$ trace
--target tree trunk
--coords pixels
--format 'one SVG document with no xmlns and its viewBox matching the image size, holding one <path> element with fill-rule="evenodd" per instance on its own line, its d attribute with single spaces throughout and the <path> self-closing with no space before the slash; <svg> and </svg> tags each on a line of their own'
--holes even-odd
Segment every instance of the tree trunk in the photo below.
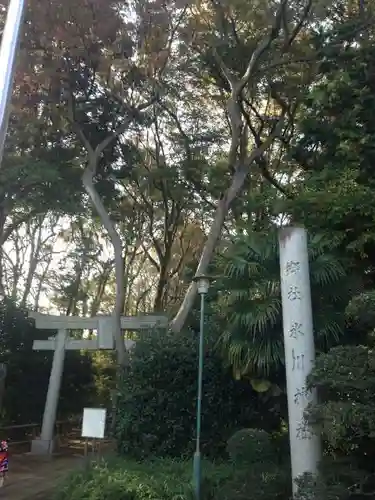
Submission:
<svg viewBox="0 0 375 500">
<path fill-rule="evenodd" d="M 123 308 L 125 299 L 125 293 L 124 266 L 124 260 L 122 254 L 122 243 L 119 237 L 117 241 L 113 242 L 113 244 L 115 255 L 115 267 L 116 289 L 116 296 L 114 313 L 115 331 L 115 339 L 119 366 L 124 366 L 126 362 L 126 354 L 124 340 L 121 328 L 121 316 L 123 312 Z"/>
<path fill-rule="evenodd" d="M 236 197 L 242 190 L 252 164 L 258 158 L 270 147 L 276 137 L 281 133 L 284 122 L 284 116 L 281 116 L 273 131 L 262 144 L 252 150 L 249 156 L 247 156 L 248 139 L 246 129 L 240 134 L 232 131 L 232 145 L 229 160 L 229 164 L 237 165 L 230 185 L 218 203 L 214 220 L 204 247 L 196 272 L 196 276 L 206 274 L 210 263 L 214 254 L 216 246 L 220 238 L 224 223 L 230 207 Z M 183 301 L 176 315 L 169 325 L 172 331 L 178 332 L 182 329 L 193 306 L 197 291 L 197 287 L 195 283 L 191 283 L 186 293 Z M 240 157 L 237 162 L 235 158 L 237 153 L 238 145 L 238 141 L 240 141 Z M 236 102 L 232 102 L 236 106 Z M 241 122 L 241 114 L 239 118 Z"/>
<path fill-rule="evenodd" d="M 248 170 L 237 170 L 234 176 L 231 184 L 222 199 L 218 202 L 214 220 L 209 233 L 196 271 L 196 275 L 203 275 L 207 273 L 209 265 L 215 252 L 215 249 L 220 238 L 224 223 L 231 204 L 242 188 L 247 176 Z M 183 301 L 176 315 L 170 325 L 172 331 L 177 332 L 181 331 L 185 324 L 189 314 L 193 306 L 197 292 L 197 288 L 196 283 L 191 283 L 186 293 Z"/>
<path fill-rule="evenodd" d="M 77 298 L 81 284 L 82 276 L 85 264 L 84 259 L 83 261 L 76 272 L 76 276 L 71 291 L 66 313 L 67 316 L 71 315 L 75 315 L 74 314 L 77 307 Z"/>
<path fill-rule="evenodd" d="M 27 303 L 27 300 L 30 294 L 31 289 L 34 276 L 38 262 L 37 256 L 33 255 L 35 256 L 31 256 L 30 261 L 28 273 L 24 289 L 22 298 L 20 304 L 20 308 L 25 308 Z"/>
<path fill-rule="evenodd" d="M 37 288 L 37 292 L 35 296 L 34 305 L 34 311 L 38 312 L 39 308 L 40 296 L 41 296 L 43 284 L 44 283 L 49 271 L 50 266 L 52 262 L 52 255 L 51 255 L 41 276 L 40 277 L 39 282 Z"/>
<path fill-rule="evenodd" d="M 6 217 L 4 208 L 0 208 L 0 296 L 5 296 L 4 278 L 3 273 L 3 265 L 4 267 L 3 258 L 3 253 L 2 249 L 4 242 L 4 230 Z"/>
<path fill-rule="evenodd" d="M 0 299 L 5 296 L 4 280 L 3 271 L 3 253 L 1 245 L 0 248 Z"/>
<path fill-rule="evenodd" d="M 153 309 L 156 312 L 163 312 L 165 308 L 166 297 L 168 278 L 168 273 L 167 266 L 165 263 L 161 263 L 156 292 Z"/>
<path fill-rule="evenodd" d="M 38 259 L 40 252 L 41 248 L 42 232 L 42 222 L 39 218 L 39 227 L 35 228 L 31 235 L 31 245 L 29 267 L 27 277 L 20 306 L 22 308 L 26 307 L 27 302 L 31 289 L 36 269 L 38 265 Z M 36 232 L 37 234 L 37 238 L 35 243 Z"/>
<path fill-rule="evenodd" d="M 116 346 L 117 358 L 117 362 L 119 366 L 124 366 L 127 360 L 124 340 L 122 335 L 121 326 L 121 317 L 125 297 L 124 282 L 124 261 L 122 253 L 122 241 L 110 217 L 95 188 L 93 179 L 98 159 L 96 155 L 92 153 L 88 166 L 84 172 L 82 179 L 84 187 L 100 217 L 102 223 L 108 234 L 114 250 L 115 260 L 116 298 L 113 315 L 114 323 L 114 337 Z"/>
<path fill-rule="evenodd" d="M 103 272 L 100 277 L 98 281 L 95 295 L 94 299 L 92 303 L 90 315 L 95 317 L 98 313 L 100 306 L 110 274 L 112 270 L 112 263 L 106 263 L 103 267 Z"/>
<path fill-rule="evenodd" d="M 2 246 L 6 240 L 7 238 L 7 236 L 5 232 L 5 226 L 7 217 L 7 213 L 6 209 L 2 206 L 0 206 L 0 246 Z"/>
</svg>

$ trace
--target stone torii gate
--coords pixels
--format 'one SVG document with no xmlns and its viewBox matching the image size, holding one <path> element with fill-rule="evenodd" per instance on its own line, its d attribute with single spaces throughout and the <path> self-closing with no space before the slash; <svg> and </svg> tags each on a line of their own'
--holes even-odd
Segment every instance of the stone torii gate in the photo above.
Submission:
<svg viewBox="0 0 375 500">
<path fill-rule="evenodd" d="M 111 350 L 115 349 L 113 333 L 113 316 L 100 316 L 85 318 L 70 316 L 56 316 L 30 312 L 29 317 L 35 320 L 35 328 L 40 329 L 57 330 L 57 335 L 45 340 L 35 340 L 33 344 L 33 350 L 53 350 L 54 354 L 48 388 L 40 438 L 32 441 L 31 451 L 35 454 L 52 454 L 54 446 L 54 430 L 61 383 L 63 373 L 65 353 L 66 350 Z M 158 327 L 162 328 L 167 326 L 167 317 L 158 315 L 146 315 L 133 317 L 121 317 L 121 325 L 123 330 L 135 331 Z M 69 339 L 68 330 L 96 330 L 96 337 L 88 339 Z M 136 342 L 132 340 L 124 340 L 126 349 L 130 350 Z"/>
</svg>

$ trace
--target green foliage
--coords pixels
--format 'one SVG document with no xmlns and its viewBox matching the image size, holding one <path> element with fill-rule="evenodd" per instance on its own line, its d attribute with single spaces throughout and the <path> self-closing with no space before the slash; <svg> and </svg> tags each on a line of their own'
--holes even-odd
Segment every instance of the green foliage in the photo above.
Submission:
<svg viewBox="0 0 375 500">
<path fill-rule="evenodd" d="M 329 352 L 318 357 L 315 368 L 310 378 L 309 383 L 318 389 L 323 402 L 311 410 L 311 418 L 321 426 L 322 432 L 332 448 L 341 450 L 346 453 L 356 450 L 370 439 L 375 438 L 375 423 L 373 417 L 375 409 L 375 353 L 366 347 L 360 346 L 338 346 Z"/>
<path fill-rule="evenodd" d="M 120 452 L 138 457 L 142 457 L 152 454 L 177 457 L 191 455 L 193 451 L 195 435 L 198 356 L 197 334 L 191 330 L 180 334 L 169 332 L 150 332 L 145 334 L 136 345 L 132 360 L 123 379 L 118 405 L 119 414 L 118 419 L 117 436 Z M 215 456 L 222 454 L 225 450 L 227 440 L 236 429 L 253 426 L 259 422 L 260 399 L 247 381 L 233 381 L 230 371 L 222 366 L 221 358 L 214 352 L 213 343 L 210 339 L 210 328 L 207 324 L 204 361 L 202 421 L 202 448 L 206 455 Z M 277 415 L 271 415 L 266 423 L 277 428 L 280 424 Z"/>
<path fill-rule="evenodd" d="M 218 267 L 224 270 L 225 278 L 216 286 L 222 291 L 221 308 L 224 321 L 228 324 L 219 341 L 224 354 L 236 374 L 240 375 L 269 377 L 278 373 L 284 362 L 279 260 L 277 236 L 273 230 L 267 234 L 253 233 L 239 237 L 236 243 L 228 248 L 218 262 Z M 338 342 L 343 332 L 345 319 L 344 314 L 345 307 L 349 299 L 349 285 L 343 261 L 338 257 L 337 248 L 340 242 L 331 236 L 313 235 L 309 240 L 310 274 L 314 319 L 315 335 L 319 349 L 325 349 L 330 345 Z"/>
<path fill-rule="evenodd" d="M 52 211 L 56 214 L 74 214 L 83 210 L 82 200 L 81 169 L 74 162 L 77 152 L 72 148 L 68 146 L 69 140 L 62 146 L 57 138 L 50 135 L 43 137 L 40 126 L 32 131 L 28 129 L 29 122 L 26 126 L 26 131 L 21 127 L 25 126 L 18 123 L 16 130 L 9 131 L 4 154 L 0 176 L 0 214 L 11 218 L 10 227 L 17 227 L 17 221 L 27 221 L 37 214 L 46 214 Z M 5 240 L 9 235 L 9 229 L 2 236 Z M 38 142 L 31 147 L 29 140 Z M 26 145 L 22 140 L 27 136 Z M 0 224 L 0 231 L 4 229 Z"/>
<path fill-rule="evenodd" d="M 309 385 L 317 388 L 319 393 L 319 404 L 309 409 L 308 420 L 320 426 L 326 450 L 321 467 L 320 479 L 316 482 L 307 477 L 302 482 L 304 488 L 302 498 L 308 498 L 305 496 L 314 492 L 320 500 L 353 500 L 363 498 L 374 498 L 375 492 L 374 478 L 375 472 L 374 462 L 375 454 L 375 426 L 374 422 L 375 404 L 375 353 L 369 348 L 362 346 L 341 346 L 331 349 L 328 353 L 319 355 L 309 381 Z"/>
<path fill-rule="evenodd" d="M 74 473 L 59 489 L 53 500 L 194 500 L 194 495 L 191 483 L 192 465 L 190 461 L 163 459 L 141 462 L 117 460 L 96 464 L 87 472 Z M 203 461 L 202 500 L 267 500 L 271 498 L 285 500 L 289 499 L 289 493 L 287 485 L 290 481 L 283 470 L 271 470 L 268 463 L 264 465 L 262 472 L 245 469 L 231 464 L 215 464 Z"/>
<path fill-rule="evenodd" d="M 47 339 L 53 332 L 45 330 L 36 330 L 23 311 L 16 307 L 12 301 L 5 299 L 0 304 L 0 362 L 7 364 L 7 376 L 5 380 L 5 394 L 3 411 L 6 422 L 20 424 L 40 422 L 43 413 L 52 361 L 53 352 L 33 351 L 32 344 L 35 339 Z M 84 405 L 89 403 L 95 393 L 94 381 L 91 360 L 88 356 L 75 352 L 68 352 L 65 361 L 64 372 L 59 403 L 59 418 L 63 418 L 77 413 L 81 414 Z"/>
<path fill-rule="evenodd" d="M 308 90 L 298 121 L 299 132 L 296 136 L 294 155 L 300 169 L 297 181 L 293 187 L 295 196 L 290 204 L 289 209 L 294 220 L 302 221 L 310 228 L 315 231 L 327 230 L 341 233 L 347 254 L 356 257 L 358 268 L 371 267 L 375 248 L 374 207 L 372 200 L 375 179 L 373 168 L 375 157 L 374 139 L 375 135 L 375 127 L 372 114 L 375 104 L 375 50 L 368 32 L 371 22 L 364 24 L 362 19 L 357 19 L 357 27 L 353 32 L 353 23 L 344 23 L 334 26 L 323 49 L 324 56 L 316 84 Z M 353 43 L 353 33 L 357 33 L 355 43 Z M 372 273 L 369 277 L 372 282 Z"/>
<path fill-rule="evenodd" d="M 275 450 L 272 444 L 270 435 L 263 430 L 255 429 L 241 429 L 232 435 L 227 444 L 227 452 L 234 463 L 239 464 L 245 464 L 249 465 L 259 462 L 267 462 L 271 463 L 275 455 Z"/>
<path fill-rule="evenodd" d="M 375 328 L 375 290 L 369 290 L 353 297 L 348 305 L 346 312 L 349 321 L 350 321 L 361 331 L 366 334 L 373 333 Z"/>
</svg>

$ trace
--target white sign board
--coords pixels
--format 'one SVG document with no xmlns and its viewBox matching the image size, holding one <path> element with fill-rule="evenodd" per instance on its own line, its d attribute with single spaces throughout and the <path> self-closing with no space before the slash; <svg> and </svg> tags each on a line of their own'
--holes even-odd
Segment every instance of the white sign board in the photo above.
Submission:
<svg viewBox="0 0 375 500">
<path fill-rule="evenodd" d="M 105 434 L 106 413 L 106 409 L 94 408 L 84 408 L 83 414 L 82 433 L 82 437 L 86 438 L 99 439 L 103 439 Z"/>
</svg>

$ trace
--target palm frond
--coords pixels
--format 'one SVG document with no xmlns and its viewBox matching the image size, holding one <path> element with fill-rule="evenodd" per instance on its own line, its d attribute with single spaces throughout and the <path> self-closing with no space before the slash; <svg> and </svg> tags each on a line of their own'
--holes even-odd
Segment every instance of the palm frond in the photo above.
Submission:
<svg viewBox="0 0 375 500">
<path fill-rule="evenodd" d="M 324 348 L 326 348 L 333 343 L 337 343 L 339 342 L 343 332 L 342 324 L 333 320 L 333 321 L 325 323 L 323 327 L 317 330 L 315 336 L 319 341 L 319 345 Z"/>
<path fill-rule="evenodd" d="M 261 235 L 253 233 L 243 237 L 235 244 L 227 249 L 224 256 L 218 258 L 217 263 L 225 273 L 220 285 L 227 293 L 223 292 L 221 313 L 226 321 L 226 328 L 218 343 L 223 354 L 236 373 L 259 375 L 268 375 L 274 370 L 278 370 L 283 363 L 284 356 L 283 349 L 282 314 L 278 247 L 277 234 Z M 309 239 L 310 276 L 316 337 L 320 346 L 324 348 L 329 345 L 338 343 L 343 330 L 343 309 L 346 305 L 347 297 L 347 287 L 342 285 L 346 278 L 345 266 L 335 255 L 335 250 L 341 242 L 340 237 L 333 235 L 314 235 Z"/>
<path fill-rule="evenodd" d="M 251 341 L 247 340 L 233 339 L 233 334 L 229 332 L 225 332 L 220 338 L 219 345 L 228 363 L 232 368 L 234 373 L 238 373 L 242 375 L 259 375 L 267 377 L 284 362 L 283 344 L 280 340 L 264 337 Z"/>
<path fill-rule="evenodd" d="M 308 243 L 308 247 L 309 255 L 310 260 L 315 260 L 319 255 L 328 254 L 334 251 L 339 247 L 343 240 L 342 234 L 336 233 L 321 233 L 319 234 L 309 235 Z"/>
<path fill-rule="evenodd" d="M 312 285 L 316 285 L 325 286 L 331 283 L 337 283 L 340 279 L 346 275 L 346 272 L 343 265 L 336 259 L 332 255 L 326 254 L 321 254 L 316 257 L 310 264 L 310 280 Z"/>
</svg>

